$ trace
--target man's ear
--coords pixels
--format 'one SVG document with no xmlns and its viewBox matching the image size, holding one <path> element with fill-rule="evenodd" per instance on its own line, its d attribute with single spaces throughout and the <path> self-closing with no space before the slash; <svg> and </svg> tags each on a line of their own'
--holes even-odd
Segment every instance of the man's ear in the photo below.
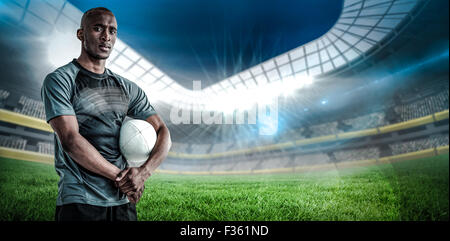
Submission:
<svg viewBox="0 0 450 241">
<path fill-rule="evenodd" d="M 83 41 L 84 35 L 83 28 L 82 30 L 81 28 L 77 30 L 77 38 L 81 41 Z"/>
</svg>

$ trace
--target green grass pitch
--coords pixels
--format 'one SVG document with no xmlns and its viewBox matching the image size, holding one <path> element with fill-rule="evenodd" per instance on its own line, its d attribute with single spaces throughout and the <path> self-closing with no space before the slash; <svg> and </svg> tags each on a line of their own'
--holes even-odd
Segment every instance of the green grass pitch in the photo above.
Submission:
<svg viewBox="0 0 450 241">
<path fill-rule="evenodd" d="M 139 220 L 157 221 L 175 220 L 179 221 L 196 220 L 266 221 L 291 220 L 449 220 L 449 157 L 447 153 L 436 157 L 373 166 L 324 171 L 318 171 L 307 173 L 216 176 L 154 174 L 146 183 L 146 191 L 137 206 Z M 52 165 L 0 158 L 0 220 L 53 220 L 56 200 L 58 178 Z"/>
</svg>

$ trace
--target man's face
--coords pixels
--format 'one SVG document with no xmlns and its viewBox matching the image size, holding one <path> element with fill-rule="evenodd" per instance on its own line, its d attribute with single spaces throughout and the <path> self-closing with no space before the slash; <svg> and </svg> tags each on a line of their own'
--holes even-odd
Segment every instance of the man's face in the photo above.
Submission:
<svg viewBox="0 0 450 241">
<path fill-rule="evenodd" d="M 107 59 L 111 52 L 115 43 L 117 35 L 117 23 L 115 18 L 113 15 L 106 13 L 101 13 L 96 15 L 90 16 L 87 20 L 85 25 L 83 28 L 81 33 L 79 33 L 79 39 L 81 36 L 82 46 L 83 50 L 91 57 L 98 59 Z"/>
</svg>

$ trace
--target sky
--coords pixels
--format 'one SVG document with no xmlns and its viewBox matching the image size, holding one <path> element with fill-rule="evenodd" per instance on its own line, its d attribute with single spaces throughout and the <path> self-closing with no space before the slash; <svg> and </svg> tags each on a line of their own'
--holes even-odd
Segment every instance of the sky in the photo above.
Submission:
<svg viewBox="0 0 450 241">
<path fill-rule="evenodd" d="M 129 0 L 68 0 L 83 12 L 91 8 L 101 6 L 106 7 L 114 13 L 118 22 L 118 37 L 176 81 L 186 88 L 192 89 L 192 80 L 202 80 L 202 89 L 215 83 L 269 59 L 316 39 L 326 33 L 336 22 L 342 10 L 343 0 L 188 0 L 153 0 L 149 1 Z"/>
</svg>

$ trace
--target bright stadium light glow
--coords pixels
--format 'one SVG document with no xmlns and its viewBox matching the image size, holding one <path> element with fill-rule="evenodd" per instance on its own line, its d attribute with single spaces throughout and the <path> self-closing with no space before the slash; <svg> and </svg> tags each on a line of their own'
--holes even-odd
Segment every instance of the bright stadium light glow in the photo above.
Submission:
<svg viewBox="0 0 450 241">
<path fill-rule="evenodd" d="M 232 113 L 236 110 L 247 110 L 251 109 L 253 105 L 258 104 L 263 105 L 267 105 L 272 103 L 274 99 L 280 96 L 288 97 L 293 95 L 295 91 L 310 85 L 313 83 L 313 78 L 307 75 L 291 75 L 281 80 L 268 83 L 264 85 L 257 85 L 253 88 L 247 89 L 243 84 L 239 85 L 237 89 L 228 89 L 217 94 L 210 92 L 211 89 L 203 90 L 208 94 L 203 96 L 199 97 L 207 110 L 216 111 L 220 111 L 226 114 Z"/>
<path fill-rule="evenodd" d="M 58 67 L 66 64 L 74 58 L 74 56 L 78 56 L 81 50 L 81 46 L 80 42 L 76 37 L 74 33 L 61 33 L 55 31 L 48 39 L 47 51 L 48 55 L 48 59 L 51 64 Z"/>
<path fill-rule="evenodd" d="M 241 110 L 247 110 L 251 108 L 254 104 L 258 102 L 257 99 L 263 99 L 262 95 L 258 95 L 258 91 L 256 90 L 252 90 L 248 91 L 241 91 L 239 94 L 239 91 L 235 97 L 236 101 L 235 103 L 236 109 Z"/>
<path fill-rule="evenodd" d="M 297 80 L 292 76 L 288 76 L 288 77 L 283 79 L 282 81 L 282 85 L 281 94 L 282 95 L 285 97 L 292 95 L 299 87 L 299 84 Z"/>
<path fill-rule="evenodd" d="M 218 94 L 218 95 L 207 98 L 207 100 L 205 104 L 205 109 L 209 111 L 220 111 L 226 114 L 232 113 L 234 111 L 234 107 L 233 98 L 230 98 L 232 94 Z"/>
<path fill-rule="evenodd" d="M 277 96 L 281 95 L 283 93 L 284 89 L 282 82 L 279 80 L 272 82 L 268 85 L 267 85 L 265 89 L 270 97 Z"/>
<path fill-rule="evenodd" d="M 236 107 L 235 103 L 231 102 L 228 102 L 224 104 L 219 106 L 219 108 L 215 108 L 215 110 L 222 110 L 220 111 L 227 115 L 231 115 L 235 111 Z"/>
<path fill-rule="evenodd" d="M 280 91 L 278 95 L 282 95 L 285 97 L 293 95 L 295 91 L 308 86 L 313 83 L 313 78 L 307 75 L 302 75 L 294 76 L 292 75 L 282 79 L 282 87 L 278 88 L 277 84 L 275 87 L 277 87 L 275 89 Z"/>
<path fill-rule="evenodd" d="M 259 104 L 266 105 L 272 103 L 273 99 L 274 98 L 280 95 L 281 92 L 283 87 L 280 81 L 276 81 L 266 85 L 256 90 L 256 95 L 255 93 L 256 98 L 255 102 Z"/>
<path fill-rule="evenodd" d="M 312 84 L 313 82 L 313 77 L 312 77 L 308 75 L 303 75 L 301 76 L 295 77 L 300 79 L 301 87 L 301 88 L 306 87 Z"/>
<path fill-rule="evenodd" d="M 328 102 L 328 100 L 326 99 L 322 99 L 321 102 L 322 105 L 326 105 Z"/>
</svg>

